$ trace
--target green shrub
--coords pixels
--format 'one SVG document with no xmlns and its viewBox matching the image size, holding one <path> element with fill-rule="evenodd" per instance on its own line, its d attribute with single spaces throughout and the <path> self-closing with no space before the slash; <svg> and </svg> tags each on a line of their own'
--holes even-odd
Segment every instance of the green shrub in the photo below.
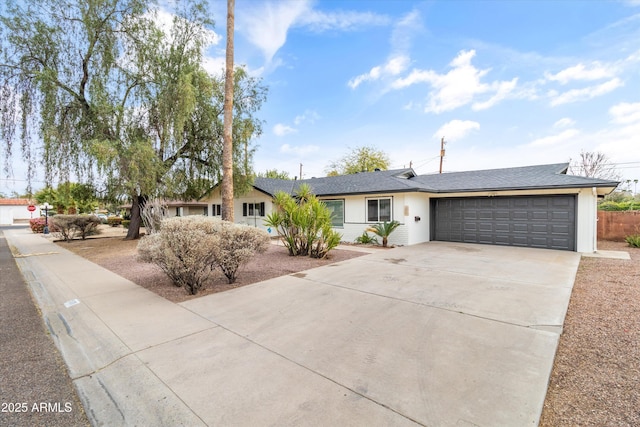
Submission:
<svg viewBox="0 0 640 427">
<path fill-rule="evenodd" d="M 324 203 L 317 199 L 308 185 L 302 184 L 294 197 L 284 192 L 277 192 L 273 200 L 277 210 L 268 215 L 264 225 L 275 228 L 291 256 L 308 256 L 316 258 L 324 258 L 328 252 L 339 244 L 341 237 L 331 226 L 331 213 Z"/>
<path fill-rule="evenodd" d="M 365 230 L 362 235 L 357 237 L 355 240 L 356 243 L 365 244 L 379 244 L 379 243 L 376 237 L 374 236 L 369 235 L 366 230 Z"/>
<path fill-rule="evenodd" d="M 369 227 L 366 231 L 372 232 L 382 238 L 383 243 L 382 244 L 383 247 L 387 247 L 388 242 L 388 238 L 390 234 L 401 224 L 397 221 L 394 220 L 389 222 L 385 221 L 381 224 L 379 223 Z"/>
<path fill-rule="evenodd" d="M 640 234 L 633 234 L 635 235 L 630 235 L 625 238 L 625 241 L 632 247 L 640 248 Z"/>
<path fill-rule="evenodd" d="M 131 222 L 131 220 L 122 220 L 121 225 L 122 223 L 123 228 L 128 229 Z"/>
<path fill-rule="evenodd" d="M 607 201 L 601 202 L 598 206 L 598 210 L 609 211 L 621 211 L 636 210 L 640 210 L 640 201 L 628 200 L 619 202 L 611 201 Z"/>
<path fill-rule="evenodd" d="M 107 218 L 107 222 L 110 226 L 115 227 L 116 227 L 122 224 L 123 219 L 121 217 L 117 217 L 113 216 Z"/>
</svg>

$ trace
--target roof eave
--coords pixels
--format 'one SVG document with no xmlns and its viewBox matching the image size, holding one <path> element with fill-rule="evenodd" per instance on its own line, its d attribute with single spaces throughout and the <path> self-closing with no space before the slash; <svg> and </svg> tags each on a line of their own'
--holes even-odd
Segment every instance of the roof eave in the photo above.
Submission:
<svg viewBox="0 0 640 427">
<path fill-rule="evenodd" d="M 487 188 L 465 189 L 449 189 L 445 190 L 429 189 L 423 189 L 419 191 L 438 194 L 451 193 L 463 193 L 486 192 L 494 192 L 501 191 L 499 192 L 512 191 L 521 191 L 557 189 L 586 188 L 593 188 L 593 187 L 606 189 L 608 188 L 612 189 L 609 192 L 613 191 L 618 186 L 609 184 L 602 183 L 600 184 L 586 184 L 539 186 L 521 187 L 523 186 L 515 187 L 501 187 Z"/>
</svg>

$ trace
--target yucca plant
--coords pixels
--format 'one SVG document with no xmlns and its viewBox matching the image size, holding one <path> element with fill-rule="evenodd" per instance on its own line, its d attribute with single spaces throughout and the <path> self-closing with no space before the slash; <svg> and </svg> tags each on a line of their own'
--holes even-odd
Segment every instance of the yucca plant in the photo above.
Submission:
<svg viewBox="0 0 640 427">
<path fill-rule="evenodd" d="M 381 223 L 376 224 L 366 229 L 366 231 L 371 232 L 382 238 L 382 246 L 387 248 L 388 242 L 388 236 L 401 224 L 397 221 L 394 220 L 389 222 L 387 221 L 381 224 Z"/>
<path fill-rule="evenodd" d="M 283 192 L 276 193 L 273 202 L 277 209 L 266 218 L 265 225 L 275 228 L 291 256 L 307 256 L 322 258 L 340 242 L 341 235 L 331 229 L 331 213 L 324 203 L 317 199 L 308 185 L 301 185 L 295 197 Z"/>
</svg>

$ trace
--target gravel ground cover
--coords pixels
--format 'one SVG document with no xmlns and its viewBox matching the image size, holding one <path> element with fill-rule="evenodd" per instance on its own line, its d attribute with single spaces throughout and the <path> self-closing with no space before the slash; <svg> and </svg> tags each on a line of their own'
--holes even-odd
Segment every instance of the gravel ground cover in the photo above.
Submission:
<svg viewBox="0 0 640 427">
<path fill-rule="evenodd" d="M 330 252 L 327 259 L 315 259 L 308 257 L 291 257 L 283 246 L 271 245 L 266 253 L 257 255 L 239 270 L 237 281 L 233 284 L 228 284 L 225 276 L 220 271 L 216 271 L 203 289 L 199 291 L 197 295 L 189 295 L 184 288 L 174 286 L 171 281 L 161 269 L 154 264 L 138 261 L 136 248 L 138 241 L 123 240 L 123 233 L 116 237 L 98 237 L 85 240 L 76 240 L 69 242 L 57 242 L 60 246 L 104 267 L 161 296 L 173 302 L 180 302 L 206 295 L 313 268 L 338 262 L 366 254 L 361 252 L 335 249 Z"/>
<path fill-rule="evenodd" d="M 573 426 L 640 426 L 640 249 L 630 247 L 625 243 L 600 241 L 597 246 L 602 250 L 617 250 L 630 252 L 631 260 L 624 260 L 583 257 L 579 267 L 551 377 L 540 425 L 544 427 Z"/>
</svg>

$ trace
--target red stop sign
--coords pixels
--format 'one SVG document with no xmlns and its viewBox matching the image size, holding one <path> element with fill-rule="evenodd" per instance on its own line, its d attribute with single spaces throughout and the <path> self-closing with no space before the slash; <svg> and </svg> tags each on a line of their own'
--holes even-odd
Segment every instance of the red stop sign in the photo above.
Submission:
<svg viewBox="0 0 640 427">
<path fill-rule="evenodd" d="M 32 205 L 29 205 L 27 209 L 28 209 L 29 212 L 34 212 L 36 210 L 36 206 Z"/>
</svg>

